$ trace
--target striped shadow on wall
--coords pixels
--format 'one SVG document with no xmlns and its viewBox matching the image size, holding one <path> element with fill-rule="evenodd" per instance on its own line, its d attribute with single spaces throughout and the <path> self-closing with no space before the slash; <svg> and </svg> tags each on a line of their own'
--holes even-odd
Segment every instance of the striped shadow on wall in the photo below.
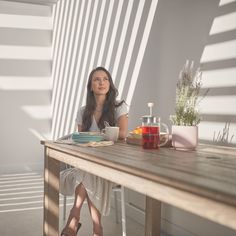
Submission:
<svg viewBox="0 0 236 236">
<path fill-rule="evenodd" d="M 1 128 L 0 139 L 5 141 L 0 143 L 1 157 L 1 170 L 5 171 L 7 169 L 10 171 L 30 166 L 30 168 L 40 168 L 42 161 L 42 148 L 39 144 L 39 139 L 50 139 L 51 112 L 50 109 L 50 90 L 49 81 L 51 77 L 52 51 L 52 10 L 51 6 L 32 4 L 10 1 L 0 1 L 0 96 L 1 118 Z M 12 142 L 12 133 L 19 135 L 23 138 L 17 138 L 17 142 L 14 143 L 14 148 L 11 148 Z"/>
<path fill-rule="evenodd" d="M 115 84 L 119 91 L 119 98 L 124 98 L 129 105 L 132 103 L 132 98 L 147 44 L 157 6 L 158 0 L 147 1 L 143 0 L 131 0 L 127 1 L 123 0 L 60 0 L 54 7 L 53 59 L 52 76 L 53 80 L 52 87 L 52 106 L 53 110 L 52 123 L 52 134 L 54 139 L 73 131 L 75 123 L 74 121 L 78 107 L 85 104 L 86 92 L 86 86 L 88 75 L 93 68 L 101 65 L 107 68 L 111 73 Z"/>
<path fill-rule="evenodd" d="M 207 143 L 212 143 L 216 145 L 231 146 L 236 146 L 236 112 L 235 108 L 236 98 L 236 21 L 236 2 L 232 1 L 220 0 L 219 5 L 209 33 L 207 44 L 205 46 L 201 59 L 201 65 L 203 69 L 203 82 L 204 89 L 209 89 L 209 92 L 205 98 L 201 101 L 201 110 L 203 118 L 199 126 L 201 131 L 200 136 L 201 140 Z"/>
</svg>

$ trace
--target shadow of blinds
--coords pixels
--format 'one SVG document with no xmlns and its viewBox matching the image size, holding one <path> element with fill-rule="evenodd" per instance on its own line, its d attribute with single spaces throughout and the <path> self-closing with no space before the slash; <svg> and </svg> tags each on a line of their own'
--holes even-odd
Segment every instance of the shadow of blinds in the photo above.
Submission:
<svg viewBox="0 0 236 236">
<path fill-rule="evenodd" d="M 52 57 L 51 56 L 52 32 L 52 10 L 50 6 L 3 1 L 0 1 L 0 95 L 1 117 L 1 130 L 0 138 L 5 142 L 0 144 L 1 154 L 4 158 L 2 165 L 13 165 L 14 162 L 22 165 L 30 163 L 41 163 L 41 150 L 39 143 L 40 139 L 50 138 L 51 109 L 50 104 L 50 86 Z M 14 144 L 14 148 L 10 148 L 12 144 L 12 134 L 21 135 Z"/>
<path fill-rule="evenodd" d="M 220 145 L 236 146 L 236 111 L 235 107 L 236 101 L 236 28 L 236 1 L 229 1 L 221 0 L 218 9 L 218 13 L 214 20 L 209 34 L 208 43 L 204 49 L 201 60 L 201 65 L 203 69 L 203 87 L 211 89 L 205 99 L 201 103 L 201 111 L 203 115 L 203 120 L 200 124 L 201 130 L 200 136 L 201 140 L 208 143 L 212 143 Z"/>
<path fill-rule="evenodd" d="M 52 120 L 52 133 L 54 139 L 73 131 L 75 123 L 76 112 L 80 106 L 85 104 L 86 92 L 86 85 L 89 72 L 95 67 L 100 66 L 106 67 L 111 73 L 116 86 L 119 90 L 119 98 L 125 99 L 129 105 L 130 105 L 147 44 L 157 6 L 158 0 L 147 1 L 139 0 L 131 0 L 127 1 L 123 0 L 73 0 L 69 1 L 61 0 L 54 7 L 55 16 L 54 21 L 53 48 L 53 60 L 52 75 L 53 79 L 52 96 L 52 105 L 53 109 Z"/>
</svg>

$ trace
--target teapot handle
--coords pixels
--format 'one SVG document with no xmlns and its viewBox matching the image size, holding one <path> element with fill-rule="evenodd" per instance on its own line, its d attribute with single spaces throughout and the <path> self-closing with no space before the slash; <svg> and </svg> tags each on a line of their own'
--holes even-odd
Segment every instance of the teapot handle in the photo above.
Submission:
<svg viewBox="0 0 236 236">
<path fill-rule="evenodd" d="M 160 147 L 165 145 L 169 140 L 169 130 L 168 126 L 164 123 L 160 123 L 160 129 L 159 133 L 160 139 L 160 144 L 159 145 Z M 165 140 L 162 144 L 161 141 L 161 134 L 160 136 L 161 132 L 161 126 L 165 127 L 165 131 L 166 131 L 167 138 L 165 138 Z"/>
</svg>

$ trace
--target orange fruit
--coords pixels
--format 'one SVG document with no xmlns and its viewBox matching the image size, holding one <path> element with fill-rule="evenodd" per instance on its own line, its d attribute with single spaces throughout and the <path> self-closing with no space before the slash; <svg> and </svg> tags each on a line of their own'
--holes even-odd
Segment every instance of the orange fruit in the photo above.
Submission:
<svg viewBox="0 0 236 236">
<path fill-rule="evenodd" d="M 138 134 L 142 134 L 142 128 L 140 126 L 136 127 L 133 131 L 133 133 Z"/>
</svg>

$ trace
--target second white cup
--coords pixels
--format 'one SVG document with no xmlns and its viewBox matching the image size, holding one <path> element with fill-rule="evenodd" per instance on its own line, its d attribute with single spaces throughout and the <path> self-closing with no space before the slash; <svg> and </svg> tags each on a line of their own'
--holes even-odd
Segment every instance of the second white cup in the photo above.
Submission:
<svg viewBox="0 0 236 236">
<path fill-rule="evenodd" d="M 102 131 L 104 131 L 105 139 L 111 141 L 117 141 L 119 136 L 119 127 L 109 126 L 108 126 Z"/>
</svg>

